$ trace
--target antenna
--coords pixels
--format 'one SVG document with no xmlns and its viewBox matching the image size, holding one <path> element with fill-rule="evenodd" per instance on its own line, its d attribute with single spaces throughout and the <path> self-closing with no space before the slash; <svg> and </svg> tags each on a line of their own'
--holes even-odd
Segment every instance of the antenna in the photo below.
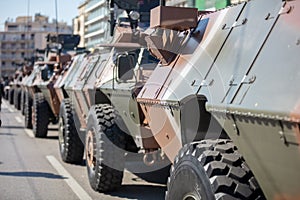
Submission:
<svg viewBox="0 0 300 200">
<path fill-rule="evenodd" d="M 57 0 L 55 0 L 55 6 L 56 20 L 56 34 L 58 37 L 58 28 L 59 30 L 58 23 L 58 13 L 57 4 Z"/>
<path fill-rule="evenodd" d="M 59 37 L 58 39 L 59 33 L 58 18 L 58 11 L 57 0 L 55 0 L 55 6 L 56 20 L 56 40 L 57 46 L 58 44 L 59 42 Z M 61 51 L 60 53 L 61 50 L 58 45 L 57 47 L 57 51 L 58 50 L 57 54 L 60 55 Z"/>
<path fill-rule="evenodd" d="M 27 3 L 27 13 L 26 24 L 26 28 L 25 32 L 26 32 L 25 36 L 25 40 L 27 38 L 28 41 L 26 42 L 27 46 L 26 44 L 27 47 L 26 52 L 26 59 L 27 57 L 25 64 L 26 65 L 28 65 L 30 61 L 29 58 L 30 55 L 29 50 L 29 45 L 30 47 L 29 43 L 30 39 L 29 41 L 29 23 L 30 7 L 30 0 L 28 0 Z"/>
</svg>

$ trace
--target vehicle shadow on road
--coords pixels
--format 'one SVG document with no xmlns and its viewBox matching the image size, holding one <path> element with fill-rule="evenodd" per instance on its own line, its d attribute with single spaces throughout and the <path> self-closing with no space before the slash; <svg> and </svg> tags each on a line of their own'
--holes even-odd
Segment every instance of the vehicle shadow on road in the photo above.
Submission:
<svg viewBox="0 0 300 200">
<path fill-rule="evenodd" d="M 16 136 L 16 134 L 8 133 L 0 133 L 0 136 Z"/>
<path fill-rule="evenodd" d="M 24 126 L 10 126 L 2 125 L 1 128 L 4 129 L 24 129 Z"/>
<path fill-rule="evenodd" d="M 162 186 L 144 185 L 122 185 L 122 187 L 117 191 L 109 193 L 106 193 L 109 195 L 118 197 L 123 198 L 133 199 L 144 200 L 150 200 L 157 199 L 155 200 L 165 199 L 166 186 Z"/>
<path fill-rule="evenodd" d="M 58 128 L 48 128 L 48 131 L 56 131 L 54 132 L 58 131 Z"/>
<path fill-rule="evenodd" d="M 47 137 L 43 139 L 55 140 L 58 140 L 58 136 L 47 136 Z"/>
<path fill-rule="evenodd" d="M 23 171 L 25 172 L 0 172 L 0 176 L 6 176 L 23 177 L 27 177 L 40 178 L 57 179 L 66 179 L 66 177 L 65 177 L 51 173 L 41 172 L 27 172 Z"/>
</svg>

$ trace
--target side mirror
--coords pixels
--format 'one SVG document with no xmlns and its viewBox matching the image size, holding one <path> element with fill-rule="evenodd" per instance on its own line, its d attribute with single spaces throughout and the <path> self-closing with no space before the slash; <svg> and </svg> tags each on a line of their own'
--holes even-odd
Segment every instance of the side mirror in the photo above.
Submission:
<svg viewBox="0 0 300 200">
<path fill-rule="evenodd" d="M 135 59 L 133 55 L 119 55 L 117 59 L 118 75 L 118 79 L 125 81 L 128 80 L 132 79 L 134 75 L 134 70 L 133 70 L 135 66 Z"/>
<path fill-rule="evenodd" d="M 43 81 L 48 81 L 51 77 L 53 74 L 54 70 L 52 65 L 45 65 L 41 70 L 41 77 Z"/>
</svg>

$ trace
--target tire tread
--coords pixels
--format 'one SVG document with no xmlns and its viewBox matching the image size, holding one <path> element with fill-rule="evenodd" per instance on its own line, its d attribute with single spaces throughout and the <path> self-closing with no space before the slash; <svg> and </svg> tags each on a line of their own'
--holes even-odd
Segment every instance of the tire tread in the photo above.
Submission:
<svg viewBox="0 0 300 200">
<path fill-rule="evenodd" d="M 176 169 L 180 164 L 185 155 L 189 155 L 191 159 L 197 159 L 205 171 L 208 179 L 210 180 L 211 188 L 214 193 L 215 199 L 221 200 L 232 199 L 265 199 L 265 198 L 253 175 L 242 156 L 238 152 L 236 147 L 231 140 L 223 139 L 214 140 L 208 139 L 210 140 L 204 140 L 185 145 L 180 151 L 175 159 L 174 167 L 171 167 L 170 177 L 167 185 L 169 191 L 172 179 L 172 174 L 174 174 Z M 185 154 L 188 152 L 194 152 L 192 153 Z M 167 198 L 168 200 L 168 190 L 167 192 Z"/>
</svg>

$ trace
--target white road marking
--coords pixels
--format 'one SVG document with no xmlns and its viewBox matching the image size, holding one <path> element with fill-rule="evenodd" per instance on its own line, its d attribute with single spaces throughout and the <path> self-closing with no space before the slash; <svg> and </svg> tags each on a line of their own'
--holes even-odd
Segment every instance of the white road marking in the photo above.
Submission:
<svg viewBox="0 0 300 200">
<path fill-rule="evenodd" d="M 14 109 L 10 107 L 8 107 L 9 112 L 14 112 Z"/>
<path fill-rule="evenodd" d="M 8 107 L 5 101 L 4 101 L 1 106 L 3 110 L 3 108 L 8 108 Z"/>
<path fill-rule="evenodd" d="M 15 118 L 18 123 L 22 123 L 22 119 L 20 117 L 16 116 Z"/>
<path fill-rule="evenodd" d="M 25 129 L 26 134 L 30 137 L 33 138 L 35 137 L 33 132 L 31 131 L 33 130 Z"/>
<path fill-rule="evenodd" d="M 47 159 L 50 163 L 56 170 L 61 176 L 65 177 L 65 179 L 64 179 L 69 186 L 78 197 L 82 200 L 92 200 L 92 199 L 88 194 L 76 181 L 68 172 L 53 155 L 49 155 L 45 157 L 47 158 Z"/>
<path fill-rule="evenodd" d="M 7 101 L 3 101 L 2 106 L 2 108 L 6 108 L 10 111 L 8 112 L 14 112 L 14 110 Z"/>
</svg>

